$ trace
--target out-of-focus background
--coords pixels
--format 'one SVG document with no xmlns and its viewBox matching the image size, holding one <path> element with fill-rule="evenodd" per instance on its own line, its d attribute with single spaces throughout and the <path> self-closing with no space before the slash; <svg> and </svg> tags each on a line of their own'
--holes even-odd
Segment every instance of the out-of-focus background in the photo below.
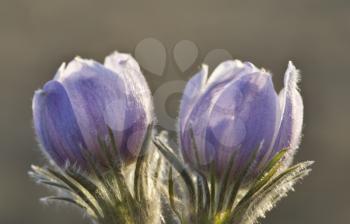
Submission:
<svg viewBox="0 0 350 224">
<path fill-rule="evenodd" d="M 70 60 L 77 55 L 102 61 L 105 56 L 115 50 L 134 53 L 136 46 L 146 38 L 155 38 L 165 46 L 167 59 L 163 76 L 145 72 L 152 91 L 173 80 L 187 80 L 212 49 L 225 49 L 235 58 L 251 61 L 260 67 L 264 67 L 272 71 L 277 90 L 281 88 L 282 79 L 288 60 L 292 60 L 302 72 L 301 89 L 305 105 L 305 124 L 303 140 L 295 161 L 316 160 L 312 174 L 296 187 L 296 192 L 292 193 L 275 208 L 262 223 L 277 224 L 314 223 L 312 224 L 350 223 L 350 137 L 350 55 L 350 1 L 342 0 L 306 0 L 283 1 L 277 0 L 255 1 L 211 1 L 207 0 L 189 1 L 182 0 L 164 1 L 124 1 L 62 0 L 58 1 L 36 0 L 0 0 L 0 191 L 0 223 L 7 224 L 23 223 L 30 224 L 88 223 L 75 209 L 58 206 L 46 206 L 38 202 L 38 198 L 50 194 L 44 188 L 36 185 L 26 174 L 31 164 L 41 164 L 45 162 L 37 146 L 32 128 L 31 99 L 34 91 L 39 88 L 54 75 L 61 62 Z M 173 55 L 174 46 L 181 40 L 190 40 L 199 48 L 198 56 L 191 67 L 184 72 L 176 66 Z M 169 96 L 166 102 L 167 111 L 172 118 L 176 116 L 180 94 L 174 93 Z M 154 57 L 152 50 L 149 57 Z"/>
</svg>

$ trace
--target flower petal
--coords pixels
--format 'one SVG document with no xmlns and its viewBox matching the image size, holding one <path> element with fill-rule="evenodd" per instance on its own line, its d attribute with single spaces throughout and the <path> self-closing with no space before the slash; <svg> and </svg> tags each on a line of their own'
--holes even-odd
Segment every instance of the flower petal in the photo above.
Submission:
<svg viewBox="0 0 350 224">
<path fill-rule="evenodd" d="M 131 55 L 117 52 L 115 52 L 110 55 L 106 57 L 104 65 L 109 69 L 115 72 L 118 76 L 124 80 L 125 84 L 125 89 L 127 92 L 127 96 L 132 95 L 132 100 L 137 100 L 135 106 L 141 108 L 146 111 L 147 118 L 147 122 L 151 122 L 153 119 L 153 104 L 150 90 L 146 80 L 143 75 L 137 62 Z"/>
<path fill-rule="evenodd" d="M 105 58 L 105 66 L 113 71 L 124 81 L 127 105 L 126 109 L 127 119 L 125 119 L 125 127 L 129 128 L 128 132 L 128 136 L 124 136 L 126 142 L 127 140 L 127 146 L 132 153 L 139 153 L 134 149 L 139 149 L 146 134 L 147 126 L 152 123 L 154 119 L 153 104 L 151 92 L 137 62 L 131 55 L 117 52 L 115 52 Z"/>
<path fill-rule="evenodd" d="M 270 142 L 272 138 L 276 121 L 277 99 L 277 95 L 273 87 L 271 76 L 263 70 L 259 70 L 249 63 L 241 63 L 238 61 L 230 61 L 223 63 L 217 68 L 209 79 L 207 86 L 204 90 L 203 94 L 199 97 L 189 118 L 189 119 L 181 130 L 181 142 L 185 159 L 193 161 L 194 155 L 191 149 L 191 144 L 189 136 L 189 127 L 193 129 L 196 143 L 199 149 L 204 149 L 200 158 L 202 163 L 208 163 L 212 160 L 214 156 L 222 158 L 230 158 L 226 154 L 231 154 L 233 149 L 243 148 L 244 156 L 248 155 L 253 150 L 263 141 Z M 268 142 L 263 146 L 263 150 L 267 150 Z M 226 162 L 222 161 L 220 164 L 224 166 Z"/>
<path fill-rule="evenodd" d="M 80 165 L 84 166 L 84 161 L 82 151 L 86 146 L 75 117 L 70 100 L 63 86 L 58 81 L 50 81 L 44 86 L 43 90 L 36 91 L 33 100 L 33 116 L 36 134 L 40 143 L 49 155 L 58 165 L 62 166 L 68 161 L 72 163 L 76 162 Z"/>
<path fill-rule="evenodd" d="M 224 90 L 216 102 L 210 114 L 210 120 L 206 136 L 210 143 L 209 146 L 216 146 L 212 149 L 205 148 L 208 150 L 215 150 L 220 165 L 227 165 L 227 159 L 233 150 L 240 150 L 236 160 L 243 164 L 247 161 L 252 152 L 262 143 L 260 151 L 256 159 L 260 161 L 270 147 L 273 137 L 275 128 L 277 108 L 277 102 L 278 98 L 274 88 L 270 74 L 261 71 L 257 73 L 247 74 L 232 84 Z M 230 133 L 229 137 L 227 133 Z M 225 139 L 223 136 L 227 136 Z"/>
<path fill-rule="evenodd" d="M 69 63 L 65 71 L 61 73 L 58 79 L 64 86 L 72 103 L 73 108 L 86 143 L 89 149 L 93 151 L 98 156 L 100 151 L 97 138 L 108 138 L 108 128 L 112 129 L 122 157 L 125 162 L 131 161 L 139 151 L 146 131 L 148 114 L 145 110 L 143 103 L 146 99 L 139 90 L 137 92 L 138 82 L 128 78 L 133 76 L 133 69 L 126 62 L 125 69 L 121 70 L 117 73 L 92 60 L 86 60 L 78 58 Z"/>
<path fill-rule="evenodd" d="M 102 65 L 92 60 L 86 60 L 77 58 L 68 64 L 67 68 L 61 73 L 57 80 L 60 81 L 66 90 L 72 105 L 73 110 L 76 115 L 77 120 L 88 149 L 97 155 L 100 153 L 98 138 L 107 138 L 108 134 L 108 127 L 118 131 L 114 133 L 120 148 L 123 134 L 126 116 L 125 111 L 127 104 L 125 96 L 125 89 L 123 81 L 112 71 L 106 68 Z"/>
<path fill-rule="evenodd" d="M 179 125 L 181 131 L 183 127 L 188 118 L 189 115 L 192 110 L 194 104 L 195 104 L 196 100 L 200 95 L 202 91 L 206 84 L 208 73 L 208 67 L 207 65 L 203 65 L 201 69 L 194 77 L 189 80 L 183 92 L 180 108 L 179 116 L 179 120 L 180 124 Z"/>
<path fill-rule="evenodd" d="M 287 70 L 285 74 L 284 83 L 284 89 L 280 92 L 279 97 L 282 114 L 280 126 L 276 139 L 274 147 L 274 151 L 275 153 L 279 151 L 284 148 L 289 148 L 288 163 L 292 162 L 292 157 L 296 150 L 299 146 L 301 136 L 303 119 L 303 103 L 302 98 L 298 90 L 297 84 L 299 80 L 299 73 L 290 61 Z"/>
<path fill-rule="evenodd" d="M 245 62 L 243 63 L 239 60 L 228 60 L 218 65 L 210 76 L 208 80 L 208 87 L 215 85 L 219 83 L 231 81 L 235 79 L 239 78 L 239 76 L 243 74 L 247 74 L 255 72 L 258 72 L 258 70 L 253 64 L 249 62 Z"/>
</svg>

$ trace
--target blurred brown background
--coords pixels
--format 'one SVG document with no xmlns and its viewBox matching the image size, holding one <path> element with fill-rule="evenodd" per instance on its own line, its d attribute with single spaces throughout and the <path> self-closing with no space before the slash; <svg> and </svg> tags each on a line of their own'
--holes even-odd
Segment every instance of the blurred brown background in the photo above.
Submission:
<svg viewBox="0 0 350 224">
<path fill-rule="evenodd" d="M 350 73 L 350 1 L 344 0 L 305 0 L 283 1 L 278 0 L 256 1 L 187 1 L 183 0 L 149 1 L 124 1 L 62 0 L 58 1 L 38 0 L 0 0 L 0 7 L 0 160 L 0 224 L 14 224 L 18 223 L 35 224 L 88 223 L 76 210 L 57 206 L 45 206 L 38 202 L 38 198 L 49 194 L 43 187 L 36 186 L 26 175 L 31 163 L 43 165 L 44 161 L 38 149 L 33 133 L 31 119 L 31 99 L 33 92 L 51 78 L 61 63 L 70 60 L 77 55 L 102 61 L 104 56 L 116 50 L 132 53 L 139 42 L 148 37 L 156 38 L 166 46 L 168 58 L 165 75 L 160 77 L 146 73 L 147 79 L 153 91 L 160 85 L 170 80 L 188 80 L 192 69 L 184 75 L 179 72 L 171 58 L 173 46 L 179 41 L 186 39 L 194 42 L 199 47 L 199 57 L 192 68 L 196 68 L 209 50 L 216 48 L 227 49 L 233 57 L 254 62 L 259 67 L 263 66 L 273 72 L 277 89 L 281 88 L 281 82 L 288 60 L 293 60 L 302 73 L 301 87 L 305 105 L 305 120 L 304 137 L 296 161 L 316 160 L 312 174 L 296 187 L 296 192 L 291 193 L 268 216 L 262 223 L 277 224 L 313 223 L 322 224 L 337 223 L 341 224 L 350 223 L 350 148 L 349 143 L 350 123 Z M 167 105 L 171 115 L 175 117 L 179 98 L 177 94 L 169 98 Z"/>
</svg>

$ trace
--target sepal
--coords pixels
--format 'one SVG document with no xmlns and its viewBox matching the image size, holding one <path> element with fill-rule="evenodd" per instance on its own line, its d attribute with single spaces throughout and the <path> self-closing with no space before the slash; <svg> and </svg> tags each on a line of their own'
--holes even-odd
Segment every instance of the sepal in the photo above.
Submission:
<svg viewBox="0 0 350 224">
<path fill-rule="evenodd" d="M 266 166 L 262 168 L 260 174 L 251 182 L 247 185 L 244 180 L 248 178 L 249 170 L 253 168 L 255 159 L 261 147 L 258 148 L 252 152 L 246 165 L 243 169 L 239 169 L 238 173 L 233 170 L 235 158 L 234 152 L 229 159 L 229 165 L 223 176 L 218 174 L 215 170 L 216 164 L 210 164 L 210 174 L 206 175 L 202 173 L 194 167 L 188 167 L 184 161 L 167 145 L 162 137 L 155 137 L 154 142 L 158 149 L 172 166 L 168 173 L 168 186 L 169 206 L 172 210 L 179 223 L 183 223 L 250 224 L 258 223 L 258 218 L 265 217 L 265 213 L 271 210 L 281 198 L 285 197 L 295 184 L 309 174 L 311 170 L 312 161 L 302 162 L 285 169 L 284 162 L 288 153 L 288 149 L 282 150 L 273 157 Z M 174 181 L 174 171 L 181 177 L 182 181 Z M 176 189 L 185 189 L 188 191 L 176 191 Z M 229 175 L 235 173 L 234 177 Z M 176 203 L 178 201 L 183 203 Z"/>
<path fill-rule="evenodd" d="M 150 162 L 155 158 L 160 160 L 159 154 L 153 150 L 151 138 L 152 124 L 147 129 L 147 136 L 134 167 L 126 166 L 121 160 L 115 158 L 120 158 L 114 141 L 113 132 L 109 129 L 109 140 L 104 140 L 98 139 L 100 146 L 101 153 L 105 158 L 108 169 L 97 167 L 92 154 L 84 155 L 89 167 L 89 173 L 82 172 L 77 166 L 67 164 L 63 169 L 57 166 L 51 167 L 41 167 L 32 165 L 29 174 L 38 183 L 57 190 L 56 195 L 47 197 L 40 199 L 44 202 L 52 201 L 68 203 L 77 206 L 82 209 L 93 222 L 101 224 L 135 223 L 160 223 L 160 200 L 158 188 L 159 184 L 159 171 L 163 168 Z"/>
</svg>

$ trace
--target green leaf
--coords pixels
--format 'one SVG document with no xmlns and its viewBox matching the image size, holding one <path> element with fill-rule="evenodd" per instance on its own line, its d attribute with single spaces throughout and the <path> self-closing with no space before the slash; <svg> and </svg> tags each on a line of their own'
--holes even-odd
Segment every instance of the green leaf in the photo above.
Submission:
<svg viewBox="0 0 350 224">
<path fill-rule="evenodd" d="M 170 205 L 172 209 L 180 221 L 180 223 L 183 223 L 182 216 L 178 210 L 177 209 L 175 204 L 174 195 L 174 188 L 172 172 L 172 167 L 169 168 L 168 179 L 168 189 L 169 199 Z"/>
<path fill-rule="evenodd" d="M 248 161 L 240 173 L 237 174 L 237 179 L 236 179 L 229 197 L 229 200 L 226 209 L 231 210 L 233 207 L 239 190 L 240 190 L 242 183 L 248 172 L 252 166 L 260 149 L 260 147 L 257 147 L 256 150 L 255 150 L 252 152 Z"/>
<path fill-rule="evenodd" d="M 234 211 L 227 219 L 224 223 L 237 224 L 243 223 L 247 224 L 251 224 L 255 223 L 259 217 L 264 217 L 264 215 L 267 211 L 271 210 L 280 199 L 286 196 L 287 192 L 293 189 L 293 185 L 300 180 L 306 176 L 311 171 L 310 167 L 313 162 L 307 161 L 295 165 L 289 168 L 280 174 L 263 187 L 261 190 L 249 198 L 242 199 L 237 206 Z"/>
<path fill-rule="evenodd" d="M 216 199 L 216 162 L 215 160 L 211 163 L 210 168 L 210 203 L 210 214 L 209 219 L 213 218 L 215 214 L 216 203 L 215 197 Z"/>
<path fill-rule="evenodd" d="M 44 169 L 37 166 L 32 165 L 32 169 L 35 173 L 43 178 L 47 178 L 49 180 L 53 180 L 59 183 L 61 183 L 61 185 L 65 185 L 75 193 L 79 199 L 80 199 L 85 202 L 98 218 L 103 218 L 103 213 L 97 202 L 95 197 L 89 193 L 86 189 L 73 179 L 69 177 L 68 177 L 61 173 L 51 169 L 50 168 Z"/>
<path fill-rule="evenodd" d="M 235 152 L 234 150 L 230 157 L 228 166 L 225 171 L 220 185 L 219 198 L 218 203 L 217 212 L 222 212 L 222 208 L 223 210 L 226 195 L 227 187 L 229 180 L 230 176 L 233 166 L 236 154 L 236 150 Z"/>
<path fill-rule="evenodd" d="M 211 200 L 210 199 L 210 193 L 207 179 L 205 175 L 198 169 L 201 165 L 198 149 L 194 136 L 194 133 L 192 127 L 190 127 L 190 135 L 192 144 L 192 148 L 194 152 L 196 160 L 196 166 L 199 167 L 194 170 L 197 172 L 196 184 L 197 182 L 197 211 L 198 215 L 202 218 L 207 217 L 208 220 Z"/>
<path fill-rule="evenodd" d="M 191 208 L 190 208 L 192 212 L 195 211 L 195 206 L 196 200 L 194 183 L 193 182 L 191 176 L 182 162 L 171 152 L 172 150 L 159 139 L 155 139 L 154 142 L 157 147 L 159 150 L 164 156 L 172 165 L 175 170 L 180 174 L 186 185 L 189 195 L 189 197 Z"/>
<path fill-rule="evenodd" d="M 258 181 L 253 185 L 247 193 L 242 200 L 246 200 L 245 199 L 250 197 L 255 193 L 261 189 L 266 183 L 271 180 L 271 179 L 277 172 L 282 165 L 283 162 L 282 161 L 283 157 L 287 151 L 287 149 L 283 150 L 282 150 L 274 156 L 272 160 L 270 161 L 266 167 L 257 178 Z"/>
<path fill-rule="evenodd" d="M 145 139 L 141 148 L 136 164 L 134 178 L 134 190 L 135 198 L 140 201 L 142 201 L 147 200 L 144 198 L 140 199 L 142 198 L 144 194 L 146 185 L 143 184 L 144 181 L 142 179 L 148 178 L 143 175 L 147 175 L 147 172 L 144 172 L 145 167 L 144 166 L 146 159 L 147 154 L 147 150 L 149 150 L 152 137 L 152 132 L 153 126 L 152 124 L 148 126 Z"/>
<path fill-rule="evenodd" d="M 52 201 L 57 201 L 69 203 L 74 205 L 85 210 L 87 210 L 90 208 L 88 207 L 84 204 L 80 203 L 80 202 L 68 197 L 51 196 L 47 197 L 46 197 L 39 199 L 43 202 Z"/>
<path fill-rule="evenodd" d="M 71 169 L 66 169 L 64 173 L 73 179 L 74 179 L 86 189 L 91 195 L 95 195 L 98 190 L 98 186 L 92 181 L 90 179 L 83 175 L 78 172 L 76 172 Z"/>
</svg>

